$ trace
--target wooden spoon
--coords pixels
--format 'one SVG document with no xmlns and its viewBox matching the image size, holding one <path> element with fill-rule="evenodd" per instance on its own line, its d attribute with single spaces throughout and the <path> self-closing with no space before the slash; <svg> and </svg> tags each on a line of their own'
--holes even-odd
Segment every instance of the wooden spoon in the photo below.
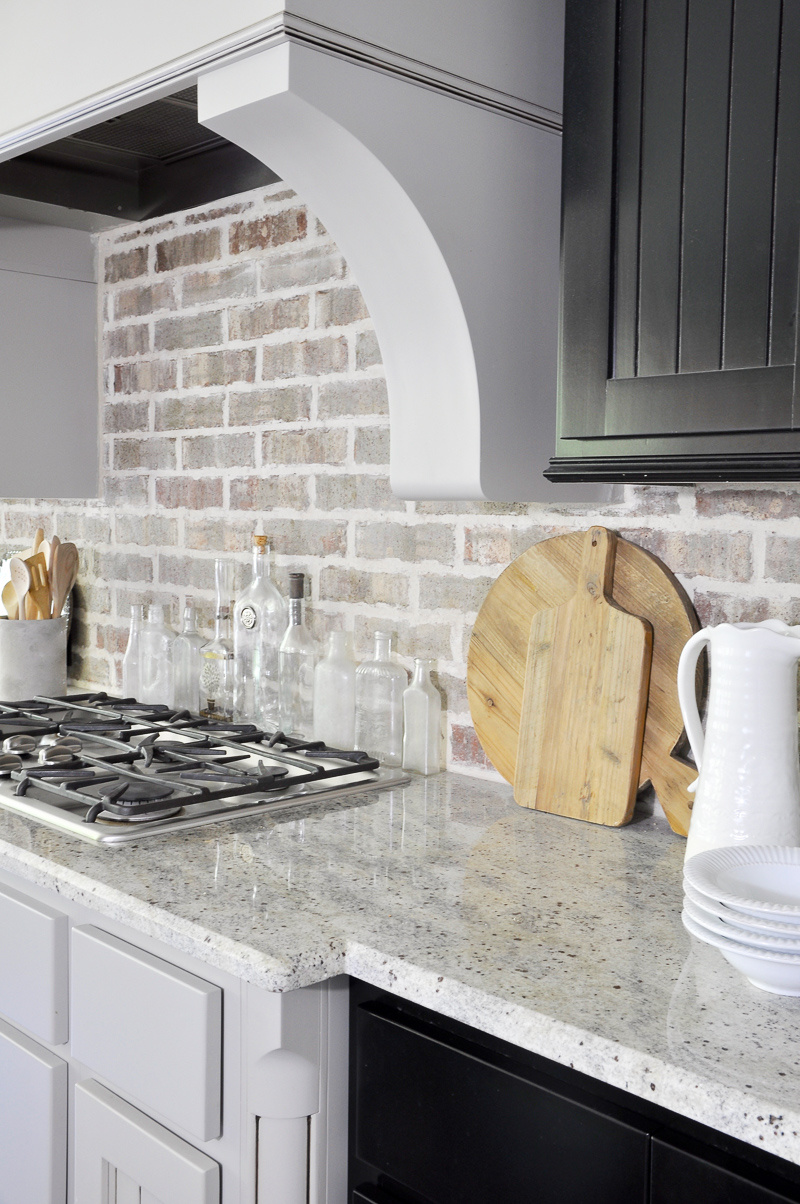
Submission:
<svg viewBox="0 0 800 1204">
<path fill-rule="evenodd" d="M 39 550 L 40 546 L 44 540 L 44 532 L 42 528 L 38 528 L 35 533 L 32 548 L 34 556 Z"/>
<path fill-rule="evenodd" d="M 61 615 L 65 601 L 75 583 L 78 573 L 79 559 L 77 547 L 72 543 L 59 543 L 53 552 L 53 563 L 51 576 L 52 598 L 53 596 L 52 617 L 56 618 Z"/>
<path fill-rule="evenodd" d="M 3 588 L 1 596 L 7 615 L 9 619 L 17 619 L 19 615 L 19 606 L 15 589 L 12 581 L 7 581 Z"/>
<path fill-rule="evenodd" d="M 26 562 L 17 557 L 12 557 L 9 563 L 10 569 L 11 582 L 17 595 L 20 619 L 26 619 L 25 603 L 31 584 L 31 572 Z"/>
</svg>

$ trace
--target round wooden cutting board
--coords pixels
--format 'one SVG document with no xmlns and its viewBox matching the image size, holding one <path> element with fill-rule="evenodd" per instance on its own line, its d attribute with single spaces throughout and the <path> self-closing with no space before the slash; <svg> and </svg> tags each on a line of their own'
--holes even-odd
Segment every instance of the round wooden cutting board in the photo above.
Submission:
<svg viewBox="0 0 800 1204">
<path fill-rule="evenodd" d="M 536 611 L 561 605 L 575 595 L 585 532 L 578 531 L 537 543 L 513 561 L 492 586 L 477 616 L 468 653 L 467 686 L 471 715 L 481 745 L 494 766 L 509 782 L 514 783 L 527 651 L 532 616 Z M 676 679 L 679 656 L 688 638 L 700 627 L 694 608 L 679 582 L 660 560 L 641 547 L 619 537 L 617 546 L 612 597 L 626 612 L 649 620 L 653 627 L 653 653 L 641 769 L 640 784 L 651 782 L 674 831 L 684 836 L 688 832 L 691 798 L 685 787 L 696 778 L 696 770 L 671 756 L 684 731 L 677 695 Z"/>
</svg>

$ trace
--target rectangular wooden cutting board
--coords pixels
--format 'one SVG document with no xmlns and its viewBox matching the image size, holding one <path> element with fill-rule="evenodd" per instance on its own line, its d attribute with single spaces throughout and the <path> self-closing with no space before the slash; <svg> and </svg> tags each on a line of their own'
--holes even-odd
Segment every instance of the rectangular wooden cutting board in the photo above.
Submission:
<svg viewBox="0 0 800 1204">
<path fill-rule="evenodd" d="M 515 798 L 520 805 L 618 827 L 631 818 L 639 780 L 653 645 L 653 628 L 648 621 L 624 611 L 611 597 L 617 536 L 603 527 L 594 527 L 586 533 L 576 592 L 561 605 L 540 610 L 532 616 L 525 673 L 515 780 Z"/>
</svg>

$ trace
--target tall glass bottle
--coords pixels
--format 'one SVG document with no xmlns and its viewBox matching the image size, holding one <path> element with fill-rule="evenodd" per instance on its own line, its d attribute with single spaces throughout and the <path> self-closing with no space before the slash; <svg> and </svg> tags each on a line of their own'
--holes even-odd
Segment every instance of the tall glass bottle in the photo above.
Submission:
<svg viewBox="0 0 800 1204">
<path fill-rule="evenodd" d="M 240 722 L 249 722 L 271 731 L 277 730 L 279 723 L 279 648 L 288 623 L 287 606 L 270 576 L 270 550 L 267 536 L 255 535 L 253 541 L 252 578 L 237 600 L 233 614 L 234 691 L 233 704 L 234 718 Z"/>
<path fill-rule="evenodd" d="M 205 718 L 219 720 L 230 720 L 232 716 L 233 649 L 230 634 L 232 580 L 232 563 L 220 558 L 215 560 L 216 601 L 214 638 L 201 647 L 200 696 L 200 715 Z"/>
<path fill-rule="evenodd" d="M 128 641 L 122 664 L 122 688 L 124 697 L 130 697 L 139 700 L 140 688 L 140 655 L 141 633 L 144 610 L 143 605 L 131 605 L 131 618 Z"/>
<path fill-rule="evenodd" d="M 310 737 L 313 729 L 313 707 L 314 673 L 316 654 L 314 641 L 303 620 L 303 604 L 305 575 L 301 573 L 290 573 L 289 623 L 280 646 L 280 728 L 288 735 Z"/>
<path fill-rule="evenodd" d="M 359 665 L 356 674 L 356 710 L 355 749 L 366 751 L 388 766 L 400 766 L 402 757 L 403 718 L 402 695 L 408 684 L 408 678 L 405 668 L 393 662 L 391 649 L 392 637 L 390 633 L 375 631 L 373 658 Z"/>
<path fill-rule="evenodd" d="M 412 681 L 403 694 L 404 731 L 403 740 L 403 769 L 426 775 L 440 772 L 440 753 L 441 737 L 440 732 L 441 698 L 430 678 L 430 671 L 435 662 L 415 657 Z"/>
<path fill-rule="evenodd" d="M 166 606 L 159 604 L 149 604 L 146 623 L 142 627 L 140 639 L 140 677 L 139 702 L 173 705 L 173 668 L 172 664 L 174 633 L 166 624 Z"/>
<path fill-rule="evenodd" d="M 197 613 L 191 597 L 187 597 L 184 612 L 183 630 L 175 639 L 173 646 L 173 670 L 174 692 L 173 704 L 176 708 L 187 709 L 196 715 L 199 711 L 199 679 L 202 665 L 200 651 L 205 642 L 197 629 Z"/>
<path fill-rule="evenodd" d="M 329 747 L 345 750 L 353 749 L 355 740 L 355 686 L 356 664 L 352 655 L 352 639 L 348 632 L 331 632 L 328 638 L 328 648 L 325 658 L 317 664 L 314 675 L 313 722 L 313 735 L 315 740 L 323 740 Z"/>
</svg>

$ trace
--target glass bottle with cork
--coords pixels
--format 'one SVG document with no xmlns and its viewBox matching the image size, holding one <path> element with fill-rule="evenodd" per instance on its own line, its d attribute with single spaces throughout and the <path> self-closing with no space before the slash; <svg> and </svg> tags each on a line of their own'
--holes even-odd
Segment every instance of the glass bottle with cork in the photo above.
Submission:
<svg viewBox="0 0 800 1204">
<path fill-rule="evenodd" d="M 296 572 L 289 575 L 289 623 L 280 646 L 280 728 L 288 735 L 310 737 L 313 729 L 313 710 L 314 676 L 316 653 L 314 641 L 303 620 L 303 604 L 305 581 L 305 574 Z"/>
</svg>

